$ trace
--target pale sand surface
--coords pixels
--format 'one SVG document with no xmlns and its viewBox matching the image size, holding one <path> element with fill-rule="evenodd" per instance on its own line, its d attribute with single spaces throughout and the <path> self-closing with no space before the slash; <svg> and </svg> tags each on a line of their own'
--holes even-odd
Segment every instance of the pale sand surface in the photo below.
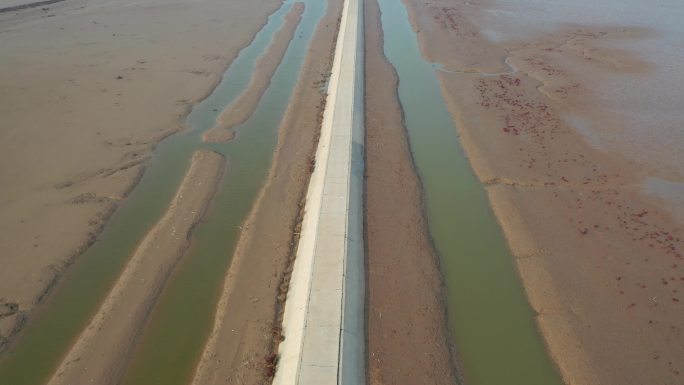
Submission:
<svg viewBox="0 0 684 385">
<path fill-rule="evenodd" d="M 304 3 L 299 2 L 294 4 L 284 19 L 284 23 L 280 30 L 275 34 L 271 42 L 264 53 L 257 61 L 249 84 L 236 100 L 231 103 L 217 118 L 217 124 L 202 135 L 203 142 L 224 142 L 233 139 L 235 135 L 234 127 L 248 120 L 257 107 L 262 96 L 268 87 L 275 72 L 283 58 L 298 25 L 305 7 Z"/>
<path fill-rule="evenodd" d="M 133 254 L 122 273 L 93 318 L 77 339 L 48 383 L 53 385 L 94 383 L 101 384 L 116 384 L 120 382 L 143 325 L 169 276 L 191 243 L 192 230 L 199 222 L 208 208 L 224 173 L 226 160 L 221 154 L 207 150 L 200 150 L 193 155 L 190 167 L 164 216 L 154 225 Z"/>
<path fill-rule="evenodd" d="M 570 384 L 675 384 L 684 382 L 684 295 L 684 225 L 677 191 L 681 191 L 684 144 L 681 132 L 682 75 L 677 70 L 683 52 L 677 40 L 682 28 L 673 15 L 683 10 L 680 2 L 664 2 L 658 6 L 636 2 L 550 2 L 538 0 L 446 2 L 406 0 L 426 57 L 443 65 L 439 73 L 445 98 L 456 122 L 462 143 L 479 178 L 487 184 L 490 200 L 515 256 L 520 274 L 547 346 L 565 381 Z"/>
<path fill-rule="evenodd" d="M 227 275 L 218 305 L 213 328 L 206 344 L 193 381 L 194 385 L 223 384 L 255 385 L 269 383 L 274 372 L 276 355 L 280 338 L 281 313 L 284 303 L 299 232 L 303 204 L 313 163 L 326 95 L 320 90 L 330 73 L 335 40 L 343 1 L 330 0 L 326 14 L 320 22 L 311 42 L 291 99 L 279 129 L 279 140 L 269 174 L 243 229 Z"/>
<path fill-rule="evenodd" d="M 366 155 L 365 220 L 367 272 L 367 358 L 369 385 L 455 384 L 460 383 L 454 360 L 445 306 L 445 289 L 439 267 L 439 258 L 432 246 L 428 232 L 420 181 L 413 164 L 401 108 L 397 95 L 398 79 L 394 70 L 383 54 L 383 38 L 378 6 L 376 0 L 366 0 L 365 22 L 366 30 L 366 88 Z"/>
<path fill-rule="evenodd" d="M 35 0 L 0 0 L 0 10 L 1 10 L 9 8 L 15 9 L 13 8 L 24 6 L 30 6 L 37 3 L 41 3 L 44 1 L 40 0 L 39 1 Z"/>
<path fill-rule="evenodd" d="M 10 7 L 20 5 L 29 4 L 33 2 L 34 1 L 28 0 L 0 0 L 0 8 Z"/>
<path fill-rule="evenodd" d="M 0 159 L 0 265 L 0 304 L 18 304 L 18 309 L 0 317 L 0 343 L 16 330 L 62 273 L 65 267 L 93 241 L 119 201 L 125 197 L 140 176 L 155 144 L 164 137 L 183 128 L 184 119 L 191 105 L 207 94 L 218 81 L 223 71 L 242 47 L 246 46 L 280 2 L 276 0 L 223 1 L 215 0 L 189 1 L 146 1 L 69 0 L 49 7 L 48 11 L 36 9 L 0 14 Z"/>
</svg>

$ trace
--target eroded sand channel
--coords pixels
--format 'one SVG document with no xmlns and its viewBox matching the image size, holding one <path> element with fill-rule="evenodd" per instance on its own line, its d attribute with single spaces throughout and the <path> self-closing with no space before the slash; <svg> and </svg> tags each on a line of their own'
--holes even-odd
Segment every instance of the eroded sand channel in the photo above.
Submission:
<svg viewBox="0 0 684 385">
<path fill-rule="evenodd" d="M 250 82 L 241 95 L 223 110 L 215 125 L 204 133 L 202 137 L 205 142 L 223 142 L 233 139 L 235 135 L 233 127 L 243 123 L 253 114 L 257 107 L 259 101 L 270 84 L 273 76 L 283 58 L 301 19 L 305 6 L 303 2 L 297 2 L 285 17 L 283 26 L 273 37 L 272 41 L 267 48 L 264 54 L 260 56 L 255 65 Z"/>
<path fill-rule="evenodd" d="M 684 241 L 680 199 L 683 173 L 681 70 L 682 3 L 674 1 L 657 5 L 639 1 L 481 1 L 407 0 L 407 7 L 424 56 L 436 63 L 442 92 L 474 171 L 486 187 L 493 210 L 504 231 L 545 343 L 567 384 L 678 384 L 682 382 L 684 349 L 684 308 L 682 304 Z M 647 186 L 656 181 L 661 186 L 654 191 Z"/>
<path fill-rule="evenodd" d="M 29 323 L 22 338 L 3 360 L 0 369 L 3 378 L 15 384 L 40 384 L 52 374 L 76 338 L 80 335 L 108 292 L 113 286 L 138 244 L 171 202 L 195 151 L 201 148 L 209 148 L 231 160 L 224 179 L 218 187 L 211 211 L 197 228 L 190 248 L 165 287 L 154 311 L 150 310 L 149 325 L 141 340 L 142 348 L 133 347 L 134 361 L 141 360 L 142 371 L 133 368 L 126 380 L 133 383 L 182 383 L 190 376 L 199 355 L 212 319 L 218 291 L 242 224 L 267 174 L 278 137 L 278 128 L 293 90 L 309 39 L 326 6 L 318 1 L 308 4 L 291 42 L 269 86 L 259 100 L 252 118 L 235 128 L 240 137 L 231 143 L 203 144 L 201 134 L 214 125 L 220 112 L 246 88 L 257 60 L 283 24 L 285 14 L 291 10 L 294 2 L 286 1 L 280 9 L 270 16 L 268 22 L 234 61 L 213 93 L 193 108 L 187 122 L 190 129 L 169 138 L 159 146 L 145 176 L 112 220 L 102 237 L 75 267 L 38 318 Z M 151 364 L 159 360 L 166 369 L 160 372 Z"/>
<path fill-rule="evenodd" d="M 223 155 L 207 150 L 200 150 L 193 155 L 190 167 L 166 213 L 144 238 L 97 313 L 80 336 L 49 383 L 55 385 L 81 383 L 113 384 L 118 383 L 142 327 L 169 276 L 189 246 L 192 231 L 204 215 L 222 179 L 226 162 Z"/>
<path fill-rule="evenodd" d="M 218 193 L 211 211 L 198 229 L 193 246 L 166 287 L 158 304 L 154 310 L 123 383 L 144 385 L 152 383 L 181 384 L 190 382 L 211 329 L 220 292 L 240 236 L 246 225 L 246 220 L 267 179 L 280 134 L 279 130 L 295 88 L 309 44 L 318 24 L 327 9 L 324 2 L 307 0 L 302 18 L 282 60 L 252 115 L 247 121 L 236 126 L 237 138 L 231 142 L 210 144 L 209 147 L 227 155 L 229 162 L 227 176 Z M 189 118 L 189 123 L 198 128 L 196 139 L 201 140 L 199 133 L 213 126 L 225 104 L 220 88 L 195 109 Z M 264 358 L 260 357 L 248 366 L 264 374 Z M 292 8 L 294 2 L 288 1 L 284 3 L 284 14 Z M 247 314 L 254 310 L 248 307 Z M 227 73 L 226 80 L 232 79 Z"/>
<path fill-rule="evenodd" d="M 467 158 L 463 154 L 454 124 L 443 99 L 434 66 L 422 58 L 415 33 L 411 27 L 406 10 L 400 0 L 379 0 L 384 35 L 384 53 L 396 70 L 399 80 L 399 95 L 412 153 L 424 191 L 430 232 L 435 248 L 439 254 L 448 292 L 447 299 L 450 320 L 465 383 L 473 385 L 516 384 L 562 384 L 561 380 L 546 353 L 544 345 L 536 327 L 535 314 L 530 307 L 516 272 L 513 258 L 507 246 L 499 225 L 490 208 L 485 189 L 473 172 Z"/>
</svg>

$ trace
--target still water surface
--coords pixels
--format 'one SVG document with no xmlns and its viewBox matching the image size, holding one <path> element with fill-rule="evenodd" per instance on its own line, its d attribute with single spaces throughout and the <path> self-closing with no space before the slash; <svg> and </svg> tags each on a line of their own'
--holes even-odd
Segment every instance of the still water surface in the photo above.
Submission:
<svg viewBox="0 0 684 385">
<path fill-rule="evenodd" d="M 130 255 L 152 225 L 163 215 L 187 169 L 193 153 L 201 148 L 210 148 L 225 155 L 229 162 L 226 176 L 205 219 L 196 229 L 191 249 L 172 277 L 153 312 L 125 380 L 125 384 L 183 384 L 188 382 L 210 328 L 222 282 L 239 234 L 239 227 L 248 213 L 269 168 L 278 135 L 278 128 L 295 84 L 310 39 L 318 22 L 325 12 L 325 1 L 305 0 L 306 10 L 285 56 L 253 116 L 246 122 L 236 128 L 237 138 L 230 143 L 206 144 L 201 141 L 201 134 L 213 125 L 219 113 L 247 87 L 256 60 L 264 51 L 275 32 L 282 26 L 284 16 L 293 4 L 293 0 L 286 0 L 280 9 L 270 16 L 267 23 L 224 73 L 223 79 L 211 95 L 194 107 L 187 120 L 188 130 L 172 136 L 159 145 L 144 177 L 113 216 L 101 237 L 79 260 L 64 279 L 51 300 L 25 328 L 19 341 L 0 362 L 0 379 L 5 383 L 16 385 L 40 385 L 47 380 L 117 278 Z"/>
<path fill-rule="evenodd" d="M 384 34 L 384 52 L 399 76 L 399 97 L 404 113 L 412 152 L 424 188 L 431 235 L 440 257 L 448 291 L 449 316 L 459 358 L 467 385 L 561 385 L 562 381 L 549 358 L 535 324 L 534 313 L 528 303 L 517 274 L 513 259 L 497 221 L 490 208 L 485 189 L 474 174 L 460 146 L 453 120 L 445 105 L 433 64 L 425 61 L 421 54 L 415 34 L 408 19 L 406 10 L 401 0 L 379 0 Z"/>
</svg>

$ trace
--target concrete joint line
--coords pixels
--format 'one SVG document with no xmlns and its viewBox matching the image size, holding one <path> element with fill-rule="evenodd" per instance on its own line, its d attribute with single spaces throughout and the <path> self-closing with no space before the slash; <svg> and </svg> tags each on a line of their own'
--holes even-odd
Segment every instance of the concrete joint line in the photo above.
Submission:
<svg viewBox="0 0 684 385">
<path fill-rule="evenodd" d="M 278 365 L 273 383 L 277 385 L 353 385 L 365 383 L 364 272 L 362 203 L 363 179 L 363 48 L 362 35 L 363 27 L 362 0 L 345 0 L 338 36 L 319 143 L 316 153 L 316 162 L 307 193 L 304 218 L 284 313 L 283 326 L 284 341 L 280 344 Z"/>
</svg>

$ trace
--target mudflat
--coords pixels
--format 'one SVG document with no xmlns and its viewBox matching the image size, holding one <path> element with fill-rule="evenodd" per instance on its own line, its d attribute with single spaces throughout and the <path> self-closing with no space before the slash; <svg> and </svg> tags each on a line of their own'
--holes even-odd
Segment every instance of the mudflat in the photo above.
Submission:
<svg viewBox="0 0 684 385">
<path fill-rule="evenodd" d="M 664 12 L 634 3 L 630 9 L 611 1 L 601 7 L 629 10 L 609 17 L 610 12 L 583 14 L 579 10 L 586 2 L 574 7 L 568 2 L 549 2 L 545 8 L 534 2 L 520 1 L 506 7 L 493 1 L 405 1 L 425 57 L 436 64 L 444 96 L 473 169 L 487 188 L 490 202 L 506 236 L 548 350 L 567 384 L 633 384 L 682 382 L 684 349 L 684 299 L 681 294 L 684 289 L 684 220 L 676 197 L 684 180 L 681 165 L 682 142 L 673 122 L 682 121 L 682 110 L 673 107 L 672 100 L 681 100 L 682 93 L 665 81 L 677 55 L 670 52 L 675 25 Z M 651 56 L 642 55 L 653 45 L 662 48 Z"/>
<path fill-rule="evenodd" d="M 0 313 L 0 345 L 17 332 L 38 303 L 45 299 L 70 263 L 96 239 L 112 213 L 141 177 L 155 144 L 172 133 L 181 130 L 190 107 L 210 92 L 226 67 L 255 34 L 281 2 L 275 0 L 237 1 L 118 2 L 74 0 L 0 14 L 0 44 L 3 54 L 0 63 L 0 114 L 3 120 L 0 131 L 0 208 L 3 214 L 0 220 L 0 305 L 11 310 Z"/>
</svg>

